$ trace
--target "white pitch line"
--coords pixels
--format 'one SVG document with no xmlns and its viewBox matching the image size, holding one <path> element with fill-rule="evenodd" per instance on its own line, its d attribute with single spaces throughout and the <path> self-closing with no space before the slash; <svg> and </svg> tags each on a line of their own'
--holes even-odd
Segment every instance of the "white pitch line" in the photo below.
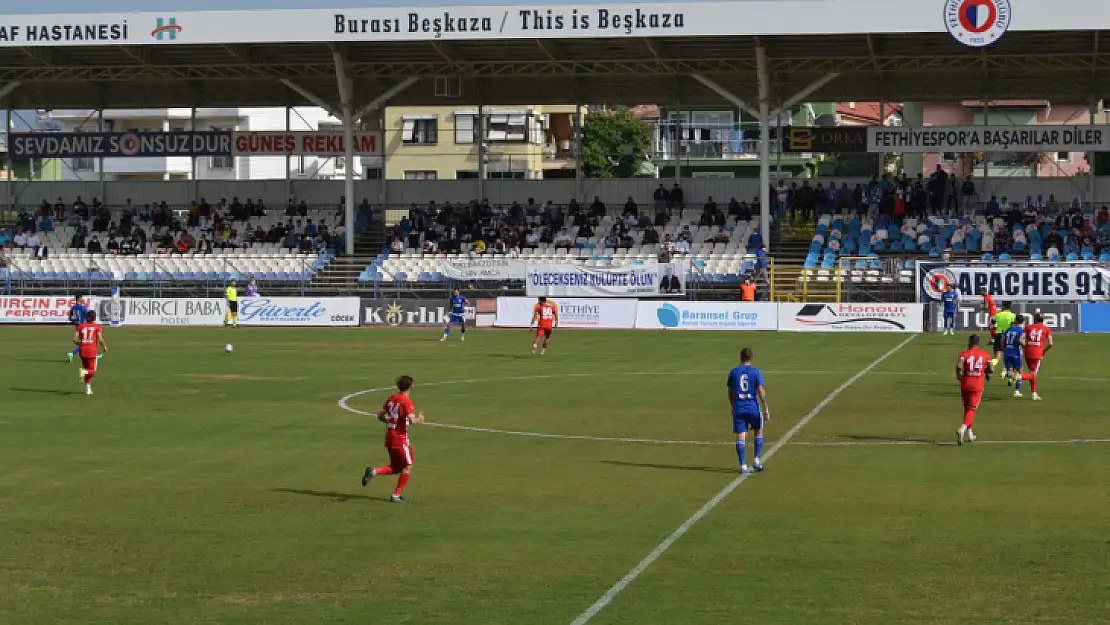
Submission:
<svg viewBox="0 0 1110 625">
<path fill-rule="evenodd" d="M 957 444 L 950 441 L 938 441 L 887 440 L 883 441 L 838 441 L 816 442 L 791 442 L 791 446 L 822 447 L 860 447 L 883 446 L 953 446 Z M 1025 440 L 987 440 L 979 439 L 968 445 L 1069 445 L 1110 443 L 1110 438 L 1092 438 L 1088 439 Z"/>
<path fill-rule="evenodd" d="M 625 588 L 634 581 L 653 563 L 661 556 L 695 524 L 713 509 L 726 497 L 739 486 L 746 481 L 750 474 L 742 474 L 734 479 L 686 520 L 623 577 L 601 596 L 598 600 L 572 621 L 572 625 L 583 625 L 588 622 L 610 603 Z M 768 460 L 803 428 L 819 414 L 840 394 L 891 356 L 915 339 L 917 335 L 912 335 L 888 351 L 836 388 L 778 440 L 767 452 L 763 458 Z"/>
</svg>

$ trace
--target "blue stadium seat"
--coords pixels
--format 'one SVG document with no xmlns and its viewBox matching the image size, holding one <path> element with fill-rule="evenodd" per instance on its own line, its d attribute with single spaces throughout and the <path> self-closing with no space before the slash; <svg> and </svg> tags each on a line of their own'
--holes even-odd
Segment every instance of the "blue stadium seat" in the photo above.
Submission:
<svg viewBox="0 0 1110 625">
<path fill-rule="evenodd" d="M 1032 252 L 1030 255 L 1030 260 L 1033 261 L 1042 261 L 1043 257 L 1041 253 L 1037 252 Z"/>
<path fill-rule="evenodd" d="M 1067 254 L 1066 258 L 1067 262 L 1074 262 L 1079 260 L 1079 255 L 1076 253 L 1072 252 Z"/>
<path fill-rule="evenodd" d="M 1008 261 L 1012 260 L 1012 258 L 1010 254 L 1006 253 L 1001 253 L 998 257 L 999 262 L 1000 261 Z"/>
</svg>

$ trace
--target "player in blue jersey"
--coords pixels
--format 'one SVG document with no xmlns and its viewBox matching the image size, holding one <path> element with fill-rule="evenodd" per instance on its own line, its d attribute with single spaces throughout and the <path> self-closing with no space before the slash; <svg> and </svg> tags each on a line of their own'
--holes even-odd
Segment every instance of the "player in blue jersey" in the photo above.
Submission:
<svg viewBox="0 0 1110 625">
<path fill-rule="evenodd" d="M 441 341 L 445 341 L 449 336 L 452 326 L 457 324 L 460 328 L 461 340 L 465 341 L 466 326 L 465 323 L 465 309 L 469 304 L 469 300 L 459 292 L 456 288 L 452 293 L 450 300 L 450 310 L 446 327 L 445 327 Z"/>
<path fill-rule="evenodd" d="M 730 370 L 727 382 L 727 390 L 732 413 L 734 433 L 736 434 L 736 450 L 742 474 L 751 473 L 745 461 L 747 432 L 750 428 L 755 434 L 753 467 L 755 471 L 762 471 L 764 467 L 761 462 L 764 441 L 763 432 L 764 424 L 770 418 L 762 372 L 752 365 L 753 355 L 751 348 L 742 348 L 741 353 L 741 365 Z"/>
<path fill-rule="evenodd" d="M 83 299 L 79 297 L 71 307 L 68 314 L 69 321 L 76 327 L 86 322 L 89 310 Z M 71 363 L 73 358 L 79 354 L 79 347 L 69 353 L 68 358 Z"/>
<path fill-rule="evenodd" d="M 1007 380 L 1007 385 L 1014 385 L 1014 397 L 1023 397 L 1020 391 L 1022 383 L 1023 354 L 1021 341 L 1024 330 L 1023 326 L 1025 319 L 1024 315 L 1018 315 L 1012 325 L 1003 333 L 1004 353 L 1003 357 L 1005 373 Z"/>
<path fill-rule="evenodd" d="M 960 299 L 959 291 L 949 284 L 942 295 L 944 326 L 943 334 L 948 335 L 954 335 L 955 325 L 955 320 Z"/>
</svg>

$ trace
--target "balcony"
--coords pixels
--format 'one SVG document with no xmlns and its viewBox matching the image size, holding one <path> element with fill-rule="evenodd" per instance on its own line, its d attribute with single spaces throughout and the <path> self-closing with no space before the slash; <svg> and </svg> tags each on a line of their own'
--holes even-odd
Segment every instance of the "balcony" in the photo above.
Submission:
<svg viewBox="0 0 1110 625">
<path fill-rule="evenodd" d="M 564 140 L 556 143 L 549 143 L 543 146 L 543 167 L 546 169 L 573 169 L 577 166 L 577 161 L 575 153 L 575 147 L 572 141 L 568 140 Z"/>
</svg>

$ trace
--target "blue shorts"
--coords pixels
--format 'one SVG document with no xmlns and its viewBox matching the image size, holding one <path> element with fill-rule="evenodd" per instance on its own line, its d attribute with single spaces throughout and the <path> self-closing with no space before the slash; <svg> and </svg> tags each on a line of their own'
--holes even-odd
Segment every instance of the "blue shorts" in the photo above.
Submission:
<svg viewBox="0 0 1110 625">
<path fill-rule="evenodd" d="M 464 314 L 456 313 L 450 313 L 448 319 L 448 325 L 465 325 L 465 318 Z"/>
<path fill-rule="evenodd" d="M 1004 366 L 1005 370 L 1010 370 L 1021 371 L 1023 368 L 1022 356 L 1012 356 L 1008 354 L 1004 356 Z"/>
<path fill-rule="evenodd" d="M 956 316 L 956 311 L 954 310 L 950 311 L 946 309 L 943 314 L 944 320 L 954 320 Z"/>
<path fill-rule="evenodd" d="M 754 413 L 733 413 L 733 421 L 734 433 L 746 433 L 749 429 L 754 430 L 759 430 L 763 428 L 763 415 L 759 412 Z"/>
</svg>

